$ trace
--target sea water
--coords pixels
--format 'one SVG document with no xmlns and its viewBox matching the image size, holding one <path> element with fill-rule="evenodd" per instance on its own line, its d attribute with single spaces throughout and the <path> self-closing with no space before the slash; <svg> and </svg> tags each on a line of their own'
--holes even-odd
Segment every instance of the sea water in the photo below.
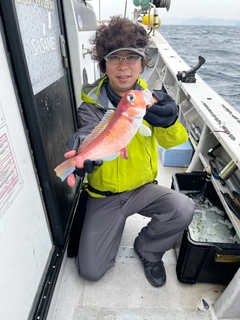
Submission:
<svg viewBox="0 0 240 320">
<path fill-rule="evenodd" d="M 162 25 L 158 30 L 169 43 L 172 47 L 191 68 L 198 63 L 198 58 L 201 54 L 206 60 L 206 63 L 199 69 L 198 73 L 207 84 L 209 85 L 233 107 L 239 112 L 240 112 L 240 43 L 240 26 L 194 26 L 172 25 Z M 189 71 L 187 70 L 178 70 L 181 71 Z"/>
<path fill-rule="evenodd" d="M 190 223 L 189 227 L 188 227 L 191 239 L 197 242 L 220 243 L 236 243 L 240 244 L 240 240 L 235 231 L 235 229 L 223 210 L 216 206 L 211 203 L 208 198 L 203 196 L 200 192 L 193 192 L 189 194 L 189 190 L 187 194 L 192 198 L 192 199 L 196 205 L 192 222 Z"/>
</svg>

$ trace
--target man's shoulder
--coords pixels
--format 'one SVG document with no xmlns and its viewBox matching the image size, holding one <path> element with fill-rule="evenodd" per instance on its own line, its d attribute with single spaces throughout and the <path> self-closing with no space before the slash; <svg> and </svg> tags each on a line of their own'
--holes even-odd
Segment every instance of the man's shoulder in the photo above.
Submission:
<svg viewBox="0 0 240 320">
<path fill-rule="evenodd" d="M 99 120 L 100 119 L 102 118 L 105 112 L 105 110 L 98 107 L 94 104 L 93 104 L 86 102 L 82 102 L 82 103 L 78 109 L 78 118 L 80 116 L 88 115 L 89 117 L 93 117 L 95 118 L 97 116 Z"/>
</svg>

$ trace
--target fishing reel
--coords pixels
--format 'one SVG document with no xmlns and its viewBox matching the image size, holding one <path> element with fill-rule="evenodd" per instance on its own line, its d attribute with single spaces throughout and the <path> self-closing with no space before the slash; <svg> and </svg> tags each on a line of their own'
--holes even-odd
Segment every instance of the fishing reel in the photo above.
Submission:
<svg viewBox="0 0 240 320">
<path fill-rule="evenodd" d="M 204 64 L 206 60 L 201 56 L 199 56 L 199 60 L 197 65 L 193 68 L 188 71 L 183 71 L 181 72 L 179 71 L 176 76 L 177 76 L 178 81 L 181 81 L 187 83 L 195 83 L 196 81 L 195 75 L 199 68 Z"/>
<path fill-rule="evenodd" d="M 166 8 L 167 11 L 169 11 L 171 3 L 171 0 L 151 0 L 151 3 L 157 7 L 155 8 Z"/>
</svg>

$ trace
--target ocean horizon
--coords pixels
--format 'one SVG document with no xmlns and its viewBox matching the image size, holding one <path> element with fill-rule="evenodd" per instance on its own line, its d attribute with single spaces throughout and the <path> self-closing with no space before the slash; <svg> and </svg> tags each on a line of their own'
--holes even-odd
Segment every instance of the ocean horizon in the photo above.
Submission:
<svg viewBox="0 0 240 320">
<path fill-rule="evenodd" d="M 240 30 L 239 26 L 215 26 L 175 25 L 162 25 L 157 29 L 172 47 L 191 68 L 197 64 L 199 55 L 205 58 L 206 62 L 198 71 L 199 76 L 209 85 L 234 108 L 240 113 L 240 58 Z"/>
</svg>

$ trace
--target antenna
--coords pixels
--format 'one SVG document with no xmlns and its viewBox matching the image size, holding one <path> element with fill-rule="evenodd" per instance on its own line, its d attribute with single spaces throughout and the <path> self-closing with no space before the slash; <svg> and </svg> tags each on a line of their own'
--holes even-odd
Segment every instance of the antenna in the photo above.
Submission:
<svg viewBox="0 0 240 320">
<path fill-rule="evenodd" d="M 126 18 L 127 4 L 127 0 L 125 0 L 125 7 L 124 14 L 124 18 Z M 101 0 L 99 0 L 99 1 L 100 1 Z"/>
<path fill-rule="evenodd" d="M 99 1 L 99 22 L 101 18 L 100 15 L 100 0 Z"/>
</svg>

